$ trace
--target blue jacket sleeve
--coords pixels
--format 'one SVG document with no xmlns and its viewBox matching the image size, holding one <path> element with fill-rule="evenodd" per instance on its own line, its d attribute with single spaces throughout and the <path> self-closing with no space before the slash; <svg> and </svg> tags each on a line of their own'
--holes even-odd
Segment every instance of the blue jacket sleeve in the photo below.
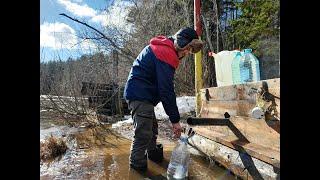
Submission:
<svg viewBox="0 0 320 180">
<path fill-rule="evenodd" d="M 173 84 L 175 69 L 168 64 L 159 60 L 156 60 L 156 71 L 158 84 L 158 88 L 161 102 L 162 102 L 164 109 L 166 113 L 169 117 L 171 123 L 176 123 L 180 121 L 180 116 L 176 102 L 176 95 L 174 89 L 174 82 Z"/>
</svg>

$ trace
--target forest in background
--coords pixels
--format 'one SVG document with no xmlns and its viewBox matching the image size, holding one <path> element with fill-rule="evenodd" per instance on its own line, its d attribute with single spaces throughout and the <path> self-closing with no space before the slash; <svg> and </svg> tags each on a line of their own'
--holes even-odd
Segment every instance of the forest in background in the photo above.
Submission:
<svg viewBox="0 0 320 180">
<path fill-rule="evenodd" d="M 116 60 L 118 71 L 117 81 L 120 86 L 124 86 L 133 61 L 139 53 L 149 42 L 152 37 L 159 35 L 164 35 L 168 36 L 172 35 L 181 28 L 186 26 L 193 27 L 193 1 L 189 0 L 131 0 L 133 5 L 129 7 L 129 13 L 126 19 L 127 23 L 132 25 L 133 29 L 129 32 L 119 29 L 109 27 L 99 30 L 104 36 L 97 32 L 89 28 L 78 29 L 83 38 L 92 39 L 95 44 L 104 50 L 93 54 L 84 54 L 78 59 L 69 58 L 66 62 L 58 58 L 48 62 L 40 62 L 40 95 L 68 96 L 81 96 L 81 90 L 82 82 L 111 83 L 113 79 L 114 68 L 113 63 L 114 58 L 112 52 L 117 51 L 119 55 Z M 242 1 L 236 0 L 201 0 L 201 16 L 203 31 L 201 38 L 205 43 L 203 50 L 203 60 L 202 58 L 204 87 L 211 87 L 216 86 L 214 58 L 207 55 L 210 52 L 218 52 L 224 50 L 229 50 L 251 48 L 260 61 L 261 79 L 268 79 L 280 77 L 280 73 L 279 69 L 280 63 L 280 0 L 246 0 Z M 177 96 L 188 95 L 194 95 L 194 57 L 190 56 L 182 61 L 179 67 L 176 71 L 175 82 L 175 89 Z"/>
</svg>

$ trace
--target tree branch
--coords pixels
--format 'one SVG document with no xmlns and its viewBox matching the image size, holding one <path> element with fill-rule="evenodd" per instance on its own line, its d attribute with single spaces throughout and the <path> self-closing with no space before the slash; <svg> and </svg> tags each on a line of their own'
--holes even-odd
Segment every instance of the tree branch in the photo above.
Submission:
<svg viewBox="0 0 320 180">
<path fill-rule="evenodd" d="M 214 51 L 213 46 L 211 40 L 211 34 L 210 36 L 209 31 L 205 17 L 202 15 L 200 16 L 202 17 L 205 30 L 206 34 L 207 41 L 209 45 L 210 51 Z"/>
<path fill-rule="evenodd" d="M 80 21 L 77 19 L 73 18 L 69 16 L 64 13 L 60 13 L 59 15 L 64 16 L 68 18 L 85 26 L 93 30 L 99 34 L 100 36 L 101 34 L 101 38 L 97 38 L 95 39 L 100 39 L 102 38 L 108 40 L 111 44 L 111 45 L 122 53 L 126 55 L 128 59 L 132 58 L 136 58 L 133 55 L 133 53 L 129 51 L 129 52 L 124 51 L 124 50 L 115 44 L 115 42 L 113 42 L 110 38 L 105 35 L 100 31 L 84 22 Z"/>
</svg>

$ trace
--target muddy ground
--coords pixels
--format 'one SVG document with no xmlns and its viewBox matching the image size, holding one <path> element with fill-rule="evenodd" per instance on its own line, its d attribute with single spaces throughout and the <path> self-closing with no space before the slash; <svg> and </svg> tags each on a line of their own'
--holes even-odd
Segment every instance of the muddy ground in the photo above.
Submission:
<svg viewBox="0 0 320 180">
<path fill-rule="evenodd" d="M 70 126 L 70 123 L 63 123 L 59 118 L 58 120 L 42 119 L 40 135 L 44 138 L 51 134 L 58 138 L 62 138 L 66 143 L 68 148 L 65 154 L 51 161 L 40 162 L 40 179 L 117 179 L 164 179 L 166 171 L 171 155 L 171 153 L 177 142 L 177 140 L 173 138 L 173 134 L 171 124 L 169 120 L 158 120 L 159 130 L 158 141 L 164 145 L 164 162 L 160 164 L 156 164 L 148 160 L 148 169 L 147 174 L 140 174 L 130 170 L 128 164 L 131 142 L 133 135 L 133 124 L 123 124 L 119 127 L 113 129 L 111 124 L 107 124 L 90 127 L 83 126 L 83 122 L 76 126 Z M 189 179 L 199 179 L 203 180 L 210 179 L 234 179 L 234 176 L 227 170 L 208 161 L 208 159 L 194 149 L 190 147 L 191 158 L 191 162 L 189 170 Z M 185 117 L 182 116 L 181 125 L 185 127 Z"/>
</svg>

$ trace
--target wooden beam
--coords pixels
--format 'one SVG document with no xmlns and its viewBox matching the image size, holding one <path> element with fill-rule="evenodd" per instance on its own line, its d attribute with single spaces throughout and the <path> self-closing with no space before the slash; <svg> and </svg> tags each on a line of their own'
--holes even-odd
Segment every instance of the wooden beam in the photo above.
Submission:
<svg viewBox="0 0 320 180">
<path fill-rule="evenodd" d="M 255 156 L 249 155 L 253 153 L 249 149 L 254 147 L 247 147 L 239 151 L 229 147 L 221 143 L 214 141 L 196 133 L 196 134 L 189 139 L 189 143 L 197 149 L 205 154 L 210 158 L 218 162 L 238 176 L 239 176 L 243 179 L 280 179 L 280 168 L 276 167 L 279 165 L 277 163 L 273 163 L 277 166 L 274 166 L 259 159 L 255 158 Z"/>
<path fill-rule="evenodd" d="M 279 178 L 280 172 L 280 99 L 274 99 L 277 105 L 276 108 L 279 114 L 276 120 L 264 119 L 256 119 L 251 117 L 251 111 L 256 105 L 256 101 L 257 93 L 254 93 L 253 89 L 261 89 L 263 81 L 250 83 L 201 89 L 201 101 L 202 107 L 200 113 L 200 118 L 224 118 L 225 111 L 231 115 L 230 122 L 225 125 L 224 124 L 195 126 L 191 126 L 196 133 L 191 139 L 191 144 L 229 169 L 237 175 L 246 179 L 275 179 Z M 269 93 L 280 98 L 280 78 L 266 80 L 268 87 Z M 244 153 L 249 158 L 243 158 Z M 269 106 L 271 102 L 265 104 Z M 231 153 L 226 154 L 227 151 Z"/>
<path fill-rule="evenodd" d="M 225 112 L 229 112 L 230 115 L 234 115 L 250 117 L 251 112 L 252 108 L 254 108 L 256 104 L 256 98 L 257 94 L 253 93 L 252 88 L 259 89 L 262 87 L 262 81 L 257 82 L 242 84 L 226 86 L 206 88 L 207 89 L 201 89 L 201 93 L 202 108 L 200 114 L 201 117 L 210 115 L 211 116 L 223 115 Z M 269 92 L 275 96 L 280 97 L 280 78 L 266 80 L 269 88 Z M 276 108 L 279 114 L 277 118 L 280 120 L 280 99 L 275 99 L 276 104 L 277 104 Z M 271 102 L 265 103 L 268 107 L 271 103 Z"/>
</svg>

